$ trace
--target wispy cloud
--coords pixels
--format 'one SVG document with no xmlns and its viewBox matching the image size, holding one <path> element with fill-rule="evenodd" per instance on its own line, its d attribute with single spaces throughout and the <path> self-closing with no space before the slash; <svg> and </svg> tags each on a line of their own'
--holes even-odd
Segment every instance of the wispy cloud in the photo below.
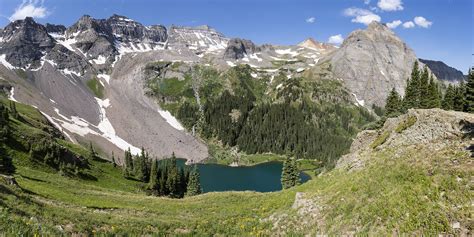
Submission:
<svg viewBox="0 0 474 237">
<path fill-rule="evenodd" d="M 402 27 L 403 25 L 403 29 L 404 28 L 408 29 L 416 27 L 415 26 L 415 25 L 412 21 L 408 21 L 408 22 L 403 23 Z"/>
<path fill-rule="evenodd" d="M 425 18 L 421 16 L 418 16 L 414 18 L 414 20 L 415 24 L 421 27 L 425 28 L 429 28 L 432 24 L 433 23 L 429 21 Z"/>
<path fill-rule="evenodd" d="M 337 34 L 339 35 L 334 35 L 329 37 L 328 42 L 329 43 L 339 45 L 342 43 L 343 43 L 344 39 L 341 34 Z"/>
<path fill-rule="evenodd" d="M 25 17 L 44 18 L 49 15 L 49 12 L 46 7 L 43 6 L 43 1 L 35 0 L 27 0 L 29 1 L 24 0 L 15 10 L 15 11 L 9 18 L 10 21 L 18 20 L 20 19 L 24 19 Z"/>
<path fill-rule="evenodd" d="M 402 0 L 379 0 L 379 1 L 377 4 L 377 5 L 381 10 L 386 11 L 397 11 L 402 10 L 404 9 Z"/>
<path fill-rule="evenodd" d="M 310 17 L 305 20 L 307 23 L 314 23 L 316 19 L 315 17 Z"/>
<path fill-rule="evenodd" d="M 402 24 L 402 21 L 400 20 L 397 20 L 387 23 L 387 25 L 389 28 L 394 29 L 398 27 L 398 26 Z"/>
<path fill-rule="evenodd" d="M 358 8 L 352 7 L 353 8 L 348 8 L 344 10 L 344 15 L 349 17 L 353 17 L 352 22 L 357 23 L 361 23 L 367 25 L 374 21 L 380 22 L 382 18 L 378 15 L 369 10 L 365 9 Z"/>
</svg>

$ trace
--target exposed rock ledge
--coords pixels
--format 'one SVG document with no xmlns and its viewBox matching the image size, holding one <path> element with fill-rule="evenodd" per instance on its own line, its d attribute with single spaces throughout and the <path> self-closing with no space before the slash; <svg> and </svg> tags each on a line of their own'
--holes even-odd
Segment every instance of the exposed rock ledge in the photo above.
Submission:
<svg viewBox="0 0 474 237">
<path fill-rule="evenodd" d="M 337 163 L 336 168 L 344 168 L 350 170 L 357 170 L 365 166 L 367 158 L 370 157 L 371 152 L 394 147 L 425 146 L 429 149 L 436 150 L 442 149 L 454 142 L 459 142 L 464 144 L 466 149 L 474 144 L 474 114 L 452 111 L 447 111 L 439 109 L 411 109 L 405 114 L 395 118 L 389 118 L 381 129 L 377 130 L 367 130 L 359 133 L 352 144 L 349 154 L 343 156 Z"/>
</svg>

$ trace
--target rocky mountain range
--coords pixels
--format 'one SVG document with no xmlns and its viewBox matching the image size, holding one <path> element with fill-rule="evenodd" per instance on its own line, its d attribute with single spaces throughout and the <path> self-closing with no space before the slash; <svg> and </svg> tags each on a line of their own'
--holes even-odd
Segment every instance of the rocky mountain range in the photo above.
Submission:
<svg viewBox="0 0 474 237">
<path fill-rule="evenodd" d="M 206 145 L 188 131 L 167 111 L 162 109 L 153 98 L 147 97 L 144 87 L 146 78 L 145 68 L 148 63 L 157 61 L 178 62 L 191 66 L 198 64 L 216 68 L 221 71 L 245 63 L 255 70 L 252 76 L 256 79 L 284 74 L 288 79 L 317 71 L 330 64 L 331 77 L 341 81 L 352 94 L 354 103 L 369 108 L 373 104 L 382 105 L 393 86 L 402 94 L 413 64 L 417 59 L 416 55 L 399 37 L 383 24 L 373 23 L 366 29 L 352 32 L 339 48 L 309 39 L 297 45 L 284 46 L 278 45 L 257 45 L 249 40 L 236 38 L 231 39 L 209 26 L 190 27 L 153 25 L 146 26 L 124 16 L 114 15 L 107 19 L 96 19 L 85 15 L 70 27 L 48 24 L 42 25 L 29 18 L 12 22 L 0 32 L 0 79 L 3 84 L 8 84 L 10 98 L 36 107 L 72 141 L 80 143 L 92 140 L 103 150 L 119 153 L 128 148 L 137 154 L 142 146 L 158 157 L 168 156 L 175 151 L 177 156 L 198 161 L 205 159 L 209 153 Z M 430 67 L 440 79 L 446 79 L 434 69 Z M 93 88 L 101 88 L 99 92 L 91 90 L 91 83 L 95 83 Z"/>
<path fill-rule="evenodd" d="M 460 71 L 456 69 L 445 64 L 444 62 L 440 61 L 428 60 L 424 59 L 420 59 L 420 61 L 429 67 L 431 71 L 435 74 L 437 78 L 446 82 L 453 83 L 457 84 L 464 80 L 466 80 L 466 76 Z"/>
</svg>

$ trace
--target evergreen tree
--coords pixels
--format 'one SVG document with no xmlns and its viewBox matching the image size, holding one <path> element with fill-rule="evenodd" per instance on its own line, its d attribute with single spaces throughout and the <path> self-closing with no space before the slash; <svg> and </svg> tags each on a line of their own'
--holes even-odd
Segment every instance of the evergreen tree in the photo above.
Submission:
<svg viewBox="0 0 474 237">
<path fill-rule="evenodd" d="M 11 157 L 9 157 L 6 153 L 4 148 L 2 147 L 0 147 L 0 174 L 11 175 L 15 173 L 15 168 L 12 161 Z"/>
<path fill-rule="evenodd" d="M 202 190 L 201 191 L 200 179 L 200 175 L 197 166 L 195 165 L 189 175 L 189 180 L 187 186 L 186 196 L 193 196 L 201 194 Z"/>
<path fill-rule="evenodd" d="M 465 99 L 466 107 L 465 111 L 470 113 L 474 113 L 474 71 L 472 70 L 469 71 L 468 82 L 467 80 L 465 95 L 466 93 Z"/>
<path fill-rule="evenodd" d="M 454 109 L 454 105 L 455 89 L 451 84 L 449 84 L 446 90 L 444 97 L 442 101 L 442 108 L 446 110 L 452 110 Z"/>
<path fill-rule="evenodd" d="M 385 109 L 385 116 L 388 117 L 396 117 L 401 111 L 402 110 L 401 99 L 397 91 L 396 91 L 394 87 L 387 98 Z"/>
<path fill-rule="evenodd" d="M 428 95 L 428 107 L 426 108 L 440 108 L 441 106 L 441 101 L 440 94 L 438 86 L 436 82 L 432 76 L 430 76 L 429 86 Z"/>
<path fill-rule="evenodd" d="M 414 65 L 412 70 L 411 77 L 407 82 L 407 85 L 404 99 L 403 100 L 403 107 L 404 111 L 405 111 L 411 108 L 418 108 L 419 106 L 420 90 L 419 91 L 420 85 L 420 73 L 419 68 L 418 61 L 415 61 Z"/>
<path fill-rule="evenodd" d="M 2 104 L 0 102 L 0 142 L 6 140 L 9 133 L 9 126 L 8 128 L 9 116 L 8 109 Z"/>
<path fill-rule="evenodd" d="M 297 167 L 296 160 L 295 160 L 291 158 L 288 158 L 284 161 L 283 166 L 281 178 L 281 181 L 283 189 L 287 189 L 297 185 L 300 183 L 299 173 Z"/>
<path fill-rule="evenodd" d="M 149 176 L 148 157 L 143 147 L 141 153 L 141 154 L 136 156 L 134 160 L 133 161 L 134 173 L 136 178 L 144 182 L 148 181 L 149 180 Z"/>
<path fill-rule="evenodd" d="M 125 177 L 132 176 L 133 174 L 134 167 L 133 166 L 133 161 L 130 149 L 129 147 L 127 151 L 126 149 L 124 156 L 123 171 Z"/>
<path fill-rule="evenodd" d="M 453 109 L 456 111 L 464 111 L 465 106 L 466 102 L 465 94 L 466 88 L 464 83 L 462 81 L 461 84 L 457 87 L 455 88 L 455 92 L 453 102 Z"/>
<path fill-rule="evenodd" d="M 149 188 L 157 192 L 159 191 L 159 179 L 158 181 L 159 173 L 158 162 L 157 160 L 153 160 L 152 163 L 150 173 Z"/>
<path fill-rule="evenodd" d="M 422 73 L 420 77 L 418 92 L 419 96 L 419 108 L 426 109 L 430 107 L 430 100 L 432 99 L 429 94 L 430 90 L 430 77 L 429 72 L 427 66 L 425 66 Z"/>
</svg>

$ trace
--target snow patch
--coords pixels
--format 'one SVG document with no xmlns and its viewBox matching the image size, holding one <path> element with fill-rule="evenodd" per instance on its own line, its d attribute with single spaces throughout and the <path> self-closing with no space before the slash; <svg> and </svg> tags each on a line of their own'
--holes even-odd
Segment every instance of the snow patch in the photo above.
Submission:
<svg viewBox="0 0 474 237">
<path fill-rule="evenodd" d="M 365 101 L 363 100 L 359 100 L 356 94 L 352 93 L 354 96 L 356 100 L 356 101 L 355 105 L 362 106 L 366 105 L 365 104 Z"/>
<path fill-rule="evenodd" d="M 281 83 L 278 85 L 277 85 L 276 89 L 278 89 L 282 87 L 284 85 Z"/>
<path fill-rule="evenodd" d="M 291 50 L 291 48 L 287 48 L 289 49 L 279 49 L 275 50 L 276 53 L 282 55 L 288 54 L 294 57 L 295 56 L 296 56 L 300 53 Z"/>
<path fill-rule="evenodd" d="M 176 129 L 179 130 L 184 130 L 184 128 L 174 116 L 172 116 L 170 112 L 165 110 L 158 110 L 159 114 L 166 120 L 166 122 Z"/>
<path fill-rule="evenodd" d="M 251 73 L 251 75 L 253 78 L 257 78 L 258 76 L 258 74 L 256 73 Z"/>
<path fill-rule="evenodd" d="M 99 65 L 100 64 L 104 64 L 106 63 L 106 59 L 108 59 L 104 56 L 100 55 L 96 58 L 98 59 L 94 59 L 92 60 L 95 64 Z"/>
<path fill-rule="evenodd" d="M 236 64 L 230 61 L 226 61 L 227 64 L 232 67 L 236 66 Z"/>
<path fill-rule="evenodd" d="M 81 77 L 81 73 L 76 72 L 72 70 L 70 70 L 67 68 L 60 71 L 65 75 L 70 75 L 70 76 L 74 74 L 75 75 L 79 77 Z"/>
<path fill-rule="evenodd" d="M 107 83 L 108 84 L 110 84 L 109 80 L 110 82 L 110 75 L 104 74 L 98 74 L 97 77 L 100 78 L 104 79 Z"/>
<path fill-rule="evenodd" d="M 7 68 L 11 70 L 15 69 L 19 69 L 19 68 L 12 65 L 6 60 L 6 56 L 7 55 L 3 54 L 1 55 L 0 56 L 0 63 L 1 63 Z"/>
<path fill-rule="evenodd" d="M 305 70 L 307 69 L 305 68 L 297 68 L 296 71 L 297 72 L 299 73 L 304 71 Z"/>
<path fill-rule="evenodd" d="M 13 101 L 18 102 L 14 97 L 14 87 L 12 87 L 10 92 L 10 96 L 9 94 L 8 99 Z"/>
<path fill-rule="evenodd" d="M 261 62 L 263 59 L 259 57 L 258 56 L 255 52 L 254 54 L 249 55 L 249 57 L 258 61 L 259 62 Z"/>
</svg>

